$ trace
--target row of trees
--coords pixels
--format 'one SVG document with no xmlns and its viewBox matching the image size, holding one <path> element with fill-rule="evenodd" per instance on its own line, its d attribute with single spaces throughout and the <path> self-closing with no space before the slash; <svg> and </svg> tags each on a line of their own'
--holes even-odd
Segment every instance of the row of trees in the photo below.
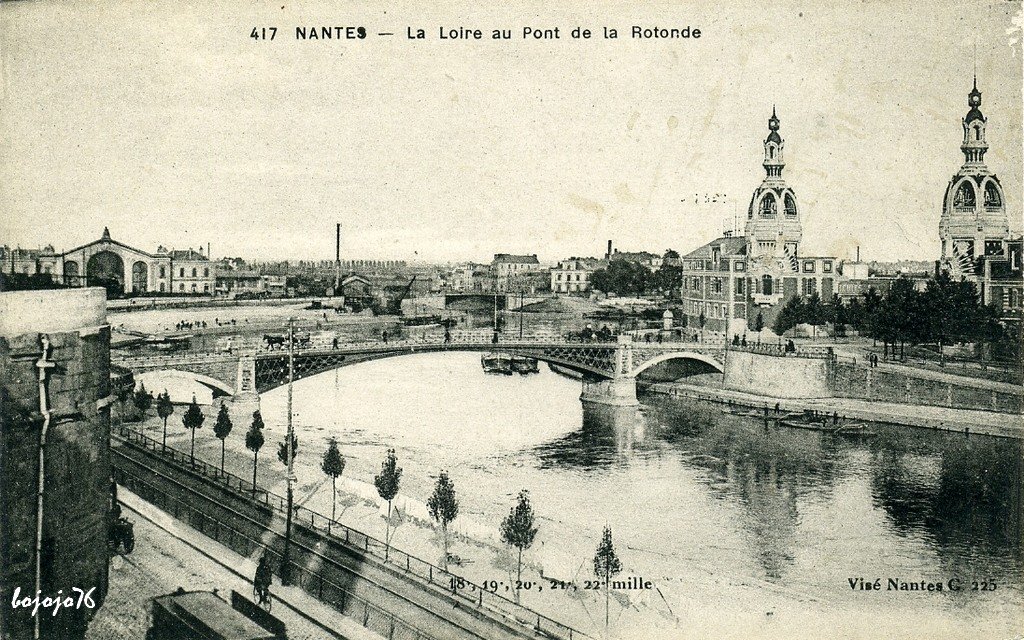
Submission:
<svg viewBox="0 0 1024 640">
<path fill-rule="evenodd" d="M 776 317 L 772 330 L 781 335 L 800 324 L 810 324 L 813 328 L 832 323 L 837 334 L 843 333 L 846 326 L 864 332 L 883 342 L 886 355 L 895 352 L 896 344 L 902 349 L 907 344 L 935 344 L 942 355 L 944 346 L 959 343 L 973 343 L 990 344 L 1006 338 L 995 308 L 980 303 L 975 283 L 964 280 L 955 281 L 944 271 L 937 277 L 929 280 L 923 290 L 917 290 L 910 279 L 902 277 L 894 281 L 888 292 L 882 297 L 872 286 L 862 300 L 854 298 L 846 305 L 836 295 L 827 304 L 815 293 L 805 299 L 795 295 L 787 301 Z"/>
<path fill-rule="evenodd" d="M 528 491 L 524 489 L 518 495 L 516 503 L 502 522 L 499 530 L 502 541 L 518 551 L 516 566 L 517 578 L 516 600 L 519 598 L 519 587 L 522 583 L 522 553 L 532 546 L 539 529 Z M 447 471 L 442 470 L 439 474 L 432 493 L 427 502 L 429 516 L 440 526 L 443 549 L 442 569 L 448 570 L 450 537 L 449 526 L 458 518 L 460 507 L 454 484 Z M 388 556 L 391 540 L 392 504 L 400 489 L 403 472 L 394 449 L 389 449 L 373 482 L 379 495 L 388 505 L 385 535 L 385 560 Z M 608 590 L 611 579 L 621 571 L 621 564 L 615 552 L 610 528 L 606 526 L 593 561 L 595 575 L 604 581 L 606 594 L 606 626 L 608 623 Z M 336 520 L 337 480 L 344 472 L 346 461 L 339 449 L 337 439 L 331 438 L 321 460 L 321 471 L 331 479 L 332 507 L 332 520 Z M 259 452 L 266 442 L 263 432 L 265 424 L 259 411 L 253 411 L 251 424 L 245 439 L 245 447 L 254 453 L 252 485 L 255 494 Z M 190 457 L 194 465 L 195 432 L 204 424 L 206 418 L 194 397 L 182 416 L 182 424 L 191 434 Z M 234 427 L 226 405 L 220 405 L 214 427 L 214 433 L 221 442 L 221 474 L 225 472 L 225 442 Z M 167 420 L 174 412 L 174 406 L 166 390 L 156 398 L 157 413 L 163 422 L 163 445 L 166 449 Z M 142 414 L 153 404 L 153 396 L 141 385 L 131 399 Z M 287 442 L 281 441 L 278 450 L 278 460 L 287 465 Z M 298 448 L 298 438 L 293 436 L 292 447 L 293 460 Z"/>
</svg>

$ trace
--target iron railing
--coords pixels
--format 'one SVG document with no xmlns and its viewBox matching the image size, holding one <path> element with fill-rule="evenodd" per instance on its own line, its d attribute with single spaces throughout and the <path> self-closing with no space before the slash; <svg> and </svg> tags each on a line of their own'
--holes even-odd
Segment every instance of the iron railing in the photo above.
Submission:
<svg viewBox="0 0 1024 640">
<path fill-rule="evenodd" d="M 447 591 L 459 600 L 472 603 L 493 613 L 514 626 L 526 626 L 535 632 L 566 640 L 589 637 L 584 633 L 515 602 L 472 581 L 398 549 L 374 537 L 347 526 L 303 506 L 293 505 L 293 522 L 299 522 L 325 534 L 335 541 L 344 543 L 429 584 Z M 283 513 L 287 511 L 287 499 L 273 492 L 254 486 L 252 482 L 227 472 L 222 473 L 219 468 L 199 459 L 192 460 L 190 455 L 169 446 L 165 448 L 160 442 L 123 424 L 112 428 L 123 438 L 164 456 L 179 465 L 186 466 L 208 478 Z M 300 570 L 299 565 L 292 565 L 293 569 Z"/>
</svg>

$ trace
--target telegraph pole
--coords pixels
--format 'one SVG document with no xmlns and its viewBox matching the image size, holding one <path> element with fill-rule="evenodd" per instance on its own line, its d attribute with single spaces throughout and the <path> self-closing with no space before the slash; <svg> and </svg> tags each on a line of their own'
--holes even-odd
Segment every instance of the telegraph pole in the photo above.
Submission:
<svg viewBox="0 0 1024 640">
<path fill-rule="evenodd" d="M 290 557 L 293 508 L 293 487 L 295 478 L 293 467 L 293 459 L 294 455 L 293 446 L 294 433 L 292 412 L 293 399 L 294 365 L 294 318 L 289 318 L 289 326 L 288 337 L 289 341 L 288 364 L 287 411 L 286 455 L 287 465 L 287 502 L 285 542 L 280 575 L 282 584 L 286 586 L 291 583 L 291 561 Z"/>
</svg>

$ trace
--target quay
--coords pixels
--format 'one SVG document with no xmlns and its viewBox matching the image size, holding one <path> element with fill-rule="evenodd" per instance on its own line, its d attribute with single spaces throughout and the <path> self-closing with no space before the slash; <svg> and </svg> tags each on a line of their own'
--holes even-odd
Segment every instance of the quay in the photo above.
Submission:
<svg viewBox="0 0 1024 640">
<path fill-rule="evenodd" d="M 767 408 L 771 417 L 777 404 L 780 411 L 798 411 L 813 410 L 830 416 L 834 413 L 843 418 L 914 427 L 1008 438 L 1024 439 L 1024 418 L 1018 414 L 926 405 L 916 405 L 843 397 L 807 398 L 779 398 L 735 390 L 681 382 L 654 383 L 647 388 L 648 392 L 759 409 Z"/>
</svg>

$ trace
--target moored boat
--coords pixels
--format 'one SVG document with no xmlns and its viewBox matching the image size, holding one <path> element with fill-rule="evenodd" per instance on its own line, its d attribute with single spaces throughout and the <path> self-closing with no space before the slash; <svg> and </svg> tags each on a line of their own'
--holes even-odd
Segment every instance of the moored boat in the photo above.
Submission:
<svg viewBox="0 0 1024 640">
<path fill-rule="evenodd" d="M 511 359 L 511 366 L 514 371 L 523 375 L 539 372 L 539 366 L 536 359 L 523 356 L 514 355 Z"/>
<path fill-rule="evenodd" d="M 513 375 L 513 371 L 512 356 L 504 353 L 486 353 L 481 356 L 481 363 L 485 373 L 505 375 Z"/>
</svg>

